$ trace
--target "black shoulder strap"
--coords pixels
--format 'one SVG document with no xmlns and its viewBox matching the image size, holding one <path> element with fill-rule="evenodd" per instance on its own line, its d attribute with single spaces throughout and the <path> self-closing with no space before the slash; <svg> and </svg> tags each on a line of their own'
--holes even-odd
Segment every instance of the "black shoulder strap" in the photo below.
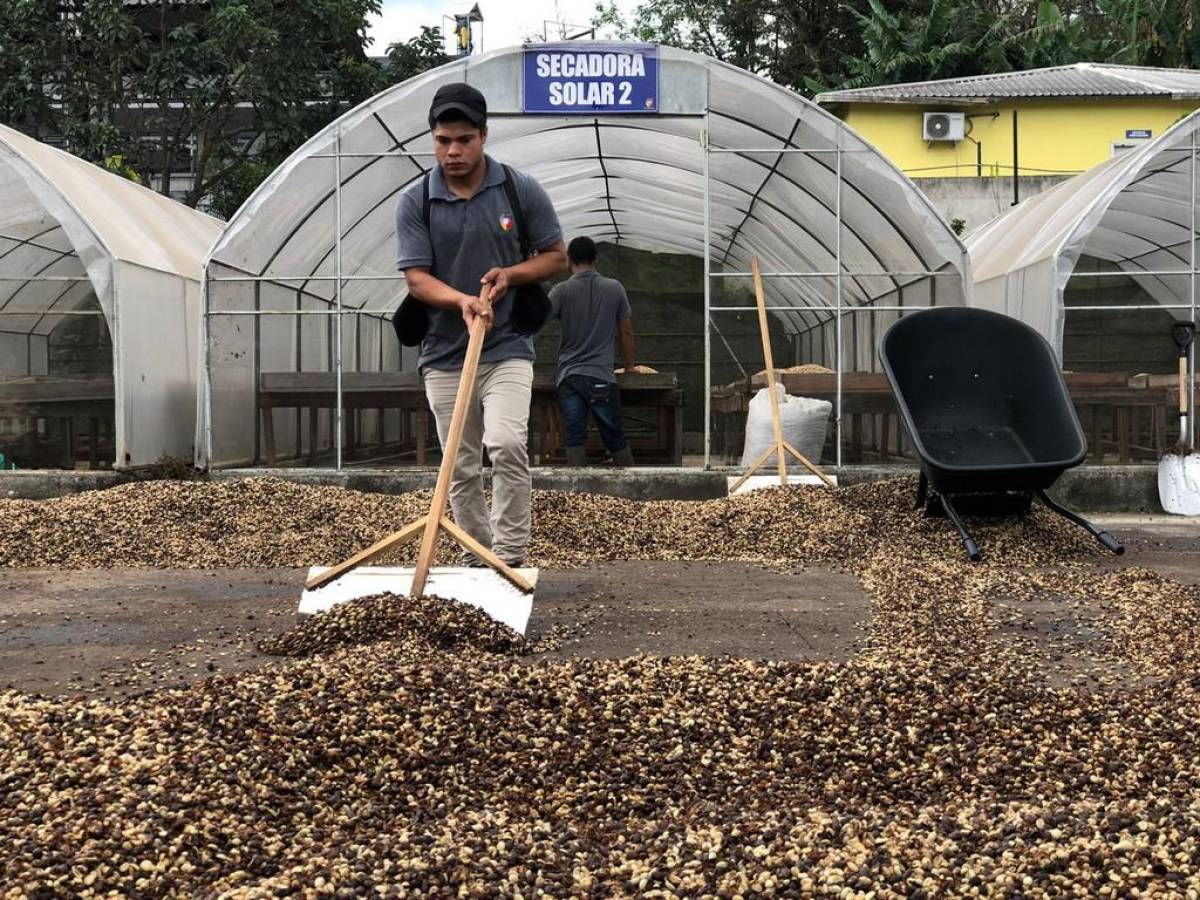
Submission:
<svg viewBox="0 0 1200 900">
<path fill-rule="evenodd" d="M 430 180 L 432 170 L 426 172 L 423 178 L 422 191 L 422 219 L 426 229 L 429 234 L 431 248 L 433 245 L 431 227 L 430 228 L 431 217 Z M 432 275 L 435 271 L 435 266 L 431 265 L 429 270 Z"/>
<path fill-rule="evenodd" d="M 423 179 L 422 194 L 422 219 L 428 231 L 431 219 L 430 214 L 430 184 L 431 172 L 426 172 Z"/>
<path fill-rule="evenodd" d="M 522 259 L 530 258 L 532 250 L 528 236 L 528 231 L 511 168 L 506 164 L 502 164 L 505 175 L 504 189 L 512 210 L 517 230 Z"/>
</svg>

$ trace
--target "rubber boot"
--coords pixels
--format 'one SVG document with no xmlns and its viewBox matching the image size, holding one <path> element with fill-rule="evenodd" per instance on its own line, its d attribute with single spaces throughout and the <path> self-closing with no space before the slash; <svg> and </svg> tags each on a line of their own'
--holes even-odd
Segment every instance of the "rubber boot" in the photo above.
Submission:
<svg viewBox="0 0 1200 900">
<path fill-rule="evenodd" d="M 571 467 L 583 467 L 586 462 L 586 448 L 583 446 L 573 447 L 569 446 L 565 448 L 567 465 Z"/>
<path fill-rule="evenodd" d="M 633 465 L 633 459 L 630 446 L 628 446 L 616 451 L 611 451 L 612 460 L 614 465 L 618 467 L 628 467 Z"/>
</svg>

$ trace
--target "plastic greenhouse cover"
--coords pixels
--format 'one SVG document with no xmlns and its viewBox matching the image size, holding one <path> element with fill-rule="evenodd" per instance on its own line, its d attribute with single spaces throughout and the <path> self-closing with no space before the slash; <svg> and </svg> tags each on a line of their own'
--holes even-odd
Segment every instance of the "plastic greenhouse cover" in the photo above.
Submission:
<svg viewBox="0 0 1200 900">
<path fill-rule="evenodd" d="M 174 316 L 188 307 L 199 317 L 199 289 L 203 259 L 220 232 L 221 222 L 7 127 L 0 126 L 0 267 L 0 311 L 25 314 L 0 316 L 0 332 L 45 339 L 69 312 L 97 306 L 106 319 L 113 341 L 114 387 L 129 403 L 116 403 L 117 465 L 155 462 L 163 453 L 183 453 L 193 444 L 190 427 L 164 427 L 172 415 L 164 407 L 180 405 L 179 383 L 195 391 L 197 326 L 189 320 L 181 320 L 170 336 L 164 336 L 159 316 L 146 314 L 160 304 L 164 313 Z M 133 382 L 125 383 L 125 374 L 161 388 L 156 398 L 132 400 Z M 123 314 L 120 285 L 124 283 L 136 292 L 127 299 L 141 314 Z M 137 295 L 135 285 L 153 286 L 150 296 Z M 163 348 L 180 344 L 164 363 Z M 191 284 L 191 303 L 185 283 Z"/>
<path fill-rule="evenodd" d="M 971 285 L 966 250 L 925 197 L 888 161 L 834 117 L 805 99 L 752 73 L 682 50 L 660 46 L 659 114 L 631 116 L 522 115 L 520 102 L 522 47 L 453 62 L 384 91 L 349 112 L 305 143 L 269 176 L 226 226 L 205 264 L 210 310 L 209 371 L 215 385 L 209 402 L 220 422 L 201 424 L 198 458 L 201 465 L 251 459 L 253 438 L 243 435 L 255 389 L 255 340 L 248 326 L 239 328 L 222 312 L 323 307 L 388 315 L 404 297 L 405 282 L 395 266 L 394 212 L 399 194 L 435 164 L 426 113 L 439 85 L 468 80 L 487 94 L 490 114 L 486 150 L 492 157 L 534 175 L 551 196 L 567 240 L 579 234 L 641 250 L 709 256 L 713 273 L 747 273 L 755 255 L 767 275 L 797 271 L 818 277 L 766 277 L 766 298 L 786 332 L 799 333 L 830 323 L 839 304 L 837 262 L 842 261 L 841 306 L 897 303 L 925 306 L 936 292 L 930 286 L 900 294 L 916 280 L 935 281 L 938 304 L 968 303 Z M 289 357 L 265 341 L 294 346 L 293 371 L 328 371 L 333 326 L 331 316 L 304 316 L 289 329 L 278 323 L 259 332 L 261 359 L 282 366 Z M 412 365 L 413 353 L 393 349 L 362 366 Z M 723 279 L 725 286 L 749 287 L 748 279 Z M 386 324 L 370 338 L 385 344 Z M 704 234 L 706 186 L 710 229 Z M 809 343 L 831 346 L 827 335 Z M 344 329 L 359 316 L 342 316 Z"/>
<path fill-rule="evenodd" d="M 1189 245 L 1194 212 L 1187 198 L 1195 196 L 1192 162 L 1200 113 L 1192 113 L 1156 139 L 1105 162 L 1030 199 L 994 219 L 964 238 L 971 256 L 976 304 L 1013 315 L 1036 327 L 1061 354 L 1065 315 L 1064 294 L 1081 256 L 1095 257 L 1134 279 L 1157 303 L 1169 306 L 1192 304 L 1192 260 Z M 1174 310 L 1175 317 L 1188 318 L 1188 311 Z"/>
<path fill-rule="evenodd" d="M 701 83 L 709 108 L 652 117 L 518 116 L 514 90 L 504 79 L 519 68 L 521 48 L 510 48 L 452 63 L 384 91 L 315 136 L 274 172 L 232 220 L 210 257 L 250 277 L 334 277 L 336 270 L 335 226 L 340 198 L 342 275 L 395 276 L 392 217 L 398 193 L 433 164 L 425 114 L 438 85 L 459 79 L 475 82 L 489 95 L 491 110 L 487 150 L 493 157 L 535 175 L 550 192 L 567 237 L 582 233 L 646 249 L 703 254 L 704 155 L 700 139 L 707 123 L 711 147 L 737 150 L 803 148 L 813 153 L 715 153 L 710 156 L 711 256 L 715 267 L 743 268 L 754 253 L 763 258 L 764 270 L 832 271 L 836 257 L 837 147 L 842 146 L 843 261 L 860 272 L 965 270 L 962 246 L 926 200 L 894 167 L 832 116 L 794 94 L 752 74 L 685 51 L 661 47 L 663 94 L 672 78 Z M 779 279 L 767 284 L 770 305 L 837 305 L 831 285 Z M 399 302 L 404 286 L 398 281 L 343 287 L 342 304 L 387 312 Z M 844 303 L 865 303 L 894 289 L 894 278 L 846 281 Z M 333 301 L 332 280 L 305 283 L 306 291 Z M 961 282 L 938 296 L 941 303 L 962 302 L 968 289 Z"/>
</svg>

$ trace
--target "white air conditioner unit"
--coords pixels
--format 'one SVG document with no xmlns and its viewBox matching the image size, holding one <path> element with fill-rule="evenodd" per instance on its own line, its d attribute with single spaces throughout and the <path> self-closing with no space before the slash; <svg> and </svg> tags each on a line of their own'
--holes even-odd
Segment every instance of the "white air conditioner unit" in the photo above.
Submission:
<svg viewBox="0 0 1200 900">
<path fill-rule="evenodd" d="M 962 141 L 965 136 L 965 114 L 958 112 L 925 112 L 923 116 L 923 138 L 927 141 Z"/>
</svg>

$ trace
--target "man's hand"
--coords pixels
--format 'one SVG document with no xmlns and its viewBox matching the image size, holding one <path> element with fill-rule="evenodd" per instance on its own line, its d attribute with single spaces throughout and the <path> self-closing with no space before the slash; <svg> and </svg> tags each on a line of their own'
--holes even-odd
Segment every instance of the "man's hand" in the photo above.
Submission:
<svg viewBox="0 0 1200 900">
<path fill-rule="evenodd" d="M 488 302 L 494 303 L 505 295 L 510 288 L 508 270 L 502 267 L 495 267 L 486 272 L 480 282 L 491 286 L 488 296 Z"/>
<path fill-rule="evenodd" d="M 482 317 L 485 321 L 485 331 L 491 329 L 493 322 L 493 311 L 490 303 L 484 302 L 477 297 L 463 294 L 459 304 L 468 331 L 477 317 Z"/>
</svg>

